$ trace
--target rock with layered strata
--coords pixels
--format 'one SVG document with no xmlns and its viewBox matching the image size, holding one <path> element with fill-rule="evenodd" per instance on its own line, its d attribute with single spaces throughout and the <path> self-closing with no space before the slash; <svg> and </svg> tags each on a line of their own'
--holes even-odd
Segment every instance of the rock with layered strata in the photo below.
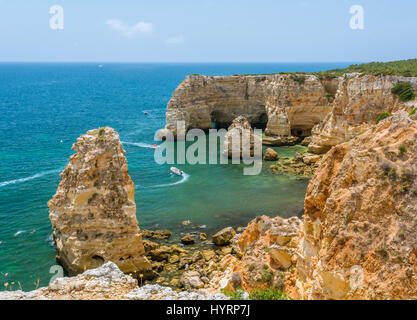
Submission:
<svg viewBox="0 0 417 320">
<path fill-rule="evenodd" d="M 70 162 L 61 174 L 61 179 L 56 193 L 48 203 L 50 220 L 52 224 L 54 241 L 57 248 L 57 259 L 70 275 L 78 274 L 88 269 L 96 268 L 109 261 L 114 262 L 124 272 L 136 275 L 144 273 L 145 277 L 152 275 L 150 265 L 144 254 L 145 252 L 136 216 L 136 207 L 134 197 L 134 185 L 129 175 L 125 153 L 117 133 L 114 129 L 107 127 L 89 131 L 77 139 L 72 148 L 76 153 L 70 157 Z"/>
<path fill-rule="evenodd" d="M 302 230 L 298 253 L 297 270 L 297 285 L 301 299 L 417 299 L 417 183 L 417 122 L 410 119 L 406 112 L 400 112 L 371 127 L 364 133 L 349 141 L 335 146 L 321 160 L 315 174 L 308 187 L 306 194 Z"/>
<path fill-rule="evenodd" d="M 274 74 L 276 75 L 218 76 L 189 75 L 177 88 L 167 106 L 166 121 L 165 129 L 161 133 L 171 132 L 177 136 L 177 126 L 180 121 L 184 122 L 185 132 L 194 127 L 207 130 L 213 127 L 220 128 L 228 128 L 237 116 L 244 116 L 254 128 L 266 128 L 266 135 L 275 137 L 276 142 L 278 137 L 288 137 L 293 134 L 305 136 L 309 135 L 313 126 L 323 120 L 331 108 L 326 89 L 335 86 L 333 83 L 339 80 L 320 80 L 316 75 L 306 75 Z"/>
</svg>

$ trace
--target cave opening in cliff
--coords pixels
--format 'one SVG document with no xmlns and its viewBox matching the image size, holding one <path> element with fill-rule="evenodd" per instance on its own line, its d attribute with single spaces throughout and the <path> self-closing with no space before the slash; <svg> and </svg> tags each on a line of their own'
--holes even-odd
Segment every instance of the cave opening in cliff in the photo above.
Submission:
<svg viewBox="0 0 417 320">
<path fill-rule="evenodd" d="M 229 119 L 230 115 L 228 115 L 222 112 L 218 111 L 214 111 L 210 113 L 211 121 L 211 125 L 212 129 L 228 129 L 228 127 L 232 124 L 232 120 Z"/>
<path fill-rule="evenodd" d="M 252 122 L 251 124 L 253 129 L 260 129 L 264 131 L 266 129 L 268 120 L 268 115 L 265 113 L 261 113 L 258 118 L 253 121 Z"/>
<path fill-rule="evenodd" d="M 311 128 L 291 128 L 291 134 L 292 136 L 301 137 L 306 137 L 311 135 Z"/>
</svg>

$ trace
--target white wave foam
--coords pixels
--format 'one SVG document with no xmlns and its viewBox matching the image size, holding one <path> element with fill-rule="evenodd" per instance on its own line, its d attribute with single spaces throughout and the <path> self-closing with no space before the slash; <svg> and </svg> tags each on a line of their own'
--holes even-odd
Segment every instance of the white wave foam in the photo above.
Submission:
<svg viewBox="0 0 417 320">
<path fill-rule="evenodd" d="M 158 185 L 150 186 L 145 187 L 141 186 L 143 188 L 157 188 L 168 187 L 184 183 L 189 179 L 190 175 L 183 173 L 181 177 L 182 177 L 182 179 L 173 183 L 163 184 Z"/>
<path fill-rule="evenodd" d="M 17 231 L 14 235 L 14 237 L 16 237 L 21 234 L 25 232 L 24 230 L 21 230 Z"/>
<path fill-rule="evenodd" d="M 29 177 L 17 179 L 1 182 L 0 183 L 0 188 L 8 185 L 13 184 L 20 183 L 32 180 L 47 175 L 60 172 L 62 170 L 49 170 L 51 171 L 47 171 L 41 172 Z"/>
<path fill-rule="evenodd" d="M 140 142 L 139 143 L 133 142 L 123 142 L 122 140 L 122 144 L 126 145 L 130 145 L 139 147 L 144 148 L 150 148 L 154 149 L 155 147 L 155 146 L 148 144 Z"/>
</svg>

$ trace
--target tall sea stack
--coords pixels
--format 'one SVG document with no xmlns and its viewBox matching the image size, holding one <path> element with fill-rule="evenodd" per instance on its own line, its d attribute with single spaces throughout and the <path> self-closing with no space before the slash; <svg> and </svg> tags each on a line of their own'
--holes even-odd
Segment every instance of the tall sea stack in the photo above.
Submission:
<svg viewBox="0 0 417 320">
<path fill-rule="evenodd" d="M 48 203 L 50 210 L 49 214 L 53 229 L 53 238 L 58 250 L 57 259 L 71 276 L 87 269 L 96 268 L 109 260 L 116 263 L 123 272 L 148 277 L 152 274 L 150 263 L 144 255 L 144 249 L 141 236 L 136 217 L 136 207 L 134 197 L 134 184 L 129 175 L 125 153 L 117 133 L 114 129 L 108 127 L 88 131 L 85 135 L 80 136 L 71 148 L 77 153 L 72 155 L 69 163 L 61 174 L 61 180 L 56 193 Z"/>
</svg>

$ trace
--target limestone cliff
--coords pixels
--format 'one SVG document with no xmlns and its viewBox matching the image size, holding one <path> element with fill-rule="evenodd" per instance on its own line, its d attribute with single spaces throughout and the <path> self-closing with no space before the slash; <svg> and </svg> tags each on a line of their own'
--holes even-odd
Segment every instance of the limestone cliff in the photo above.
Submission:
<svg viewBox="0 0 417 320">
<path fill-rule="evenodd" d="M 123 272 L 135 274 L 142 273 L 146 277 L 151 275 L 151 267 L 144 254 L 144 249 L 136 217 L 136 207 L 134 197 L 134 185 L 129 175 L 125 153 L 117 133 L 114 129 L 107 127 L 89 131 L 77 139 L 72 148 L 76 153 L 70 157 L 70 162 L 61 174 L 61 180 L 56 193 L 48 203 L 50 211 L 49 215 L 52 223 L 54 240 L 58 250 L 57 259 L 71 275 L 79 273 L 99 266 L 108 261 L 115 262 Z"/>
<path fill-rule="evenodd" d="M 312 133 L 312 140 L 309 146 L 309 152 L 318 153 L 323 153 L 329 150 L 332 146 L 345 141 L 362 132 L 374 124 L 379 114 L 383 112 L 388 112 L 392 113 L 399 110 L 405 110 L 410 112 L 416 103 L 415 101 L 405 103 L 400 101 L 397 96 L 391 93 L 392 87 L 399 82 L 410 82 L 415 89 L 417 89 L 417 78 L 393 76 L 381 76 L 354 74 L 347 74 L 340 80 L 331 111 L 322 122 L 313 128 Z"/>
<path fill-rule="evenodd" d="M 417 299 L 417 186 L 416 182 L 417 164 L 417 122 L 410 119 L 405 112 L 401 112 L 371 127 L 367 131 L 346 143 L 336 145 L 320 160 L 318 168 L 307 189 L 297 267 L 297 284 L 301 298 L 308 299 Z M 381 97 L 392 100 L 381 92 Z"/>
<path fill-rule="evenodd" d="M 193 75 L 186 78 L 175 91 L 167 106 L 166 121 L 166 129 L 176 134 L 177 121 L 184 121 L 186 130 L 193 128 L 209 129 L 213 127 L 227 128 L 235 118 L 241 115 L 247 118 L 252 127 L 265 129 L 264 144 L 272 145 L 293 144 L 299 141 L 298 137 L 312 136 L 309 151 L 315 153 L 324 153 L 336 144 L 346 141 L 375 123 L 377 116 L 383 112 L 394 112 L 400 110 L 411 111 L 415 101 L 403 103 L 390 90 L 397 82 L 408 81 L 417 90 L 417 77 L 412 77 L 363 75 L 355 73 L 332 79 L 321 79 L 315 75 L 305 74 L 290 74 L 231 76 L 213 76 Z"/>
<path fill-rule="evenodd" d="M 331 105 L 328 99 L 326 88 L 331 86 L 332 80 L 321 80 L 313 75 L 278 75 L 216 76 L 192 75 L 186 78 L 175 91 L 167 106 L 166 123 L 166 128 L 176 134 L 177 121 L 185 121 L 186 130 L 193 128 L 200 128 L 206 130 L 215 127 L 227 128 L 235 118 L 241 115 L 247 118 L 253 127 L 266 128 L 266 135 L 274 136 L 278 135 L 289 136 L 293 133 L 304 136 L 309 135 L 312 127 L 321 121 L 331 109 Z"/>
</svg>

